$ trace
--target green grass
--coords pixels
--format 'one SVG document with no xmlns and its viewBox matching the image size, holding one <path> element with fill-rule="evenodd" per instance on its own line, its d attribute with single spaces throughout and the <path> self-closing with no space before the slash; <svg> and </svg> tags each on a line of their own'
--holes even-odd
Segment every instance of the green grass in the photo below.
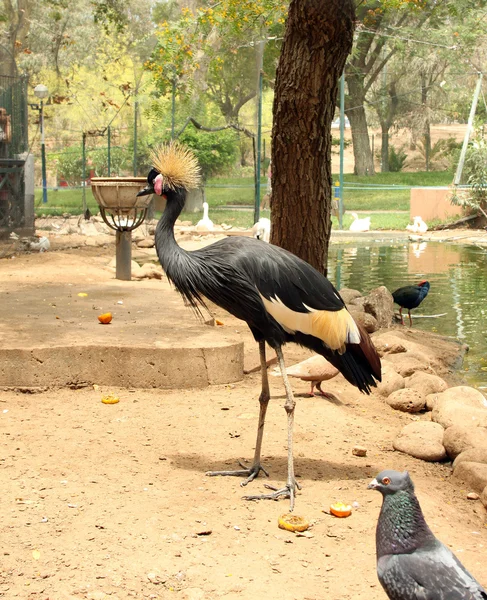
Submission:
<svg viewBox="0 0 487 600">
<path fill-rule="evenodd" d="M 359 189 L 347 188 L 347 183 L 398 186 L 436 186 L 449 185 L 453 177 L 452 172 L 400 172 L 398 173 L 379 173 L 374 177 L 359 177 L 347 174 L 345 178 L 344 203 L 347 212 L 344 216 L 344 228 L 348 229 L 352 219 L 349 211 L 362 211 L 366 217 L 368 211 L 409 211 L 410 190 L 392 189 L 388 190 L 379 188 Z M 224 222 L 240 227 L 252 226 L 253 211 L 236 211 L 221 209 L 222 206 L 241 205 L 253 206 L 254 199 L 253 177 L 236 178 L 216 178 L 209 180 L 206 190 L 206 197 L 210 207 L 210 217 L 216 223 Z M 82 198 L 82 189 L 61 188 L 57 190 L 48 190 L 48 204 L 42 204 L 42 190 L 37 189 L 35 195 L 36 214 L 58 215 L 64 213 L 81 214 L 83 205 Z M 372 229 L 404 229 L 409 220 L 409 214 L 372 214 Z M 89 187 L 86 191 L 86 203 L 92 213 L 98 213 L 98 207 Z M 181 218 L 195 223 L 201 218 L 201 214 L 192 214 L 184 213 Z M 261 194 L 266 194 L 266 178 L 261 179 Z M 338 175 L 333 175 L 334 182 L 338 179 Z M 262 216 L 269 216 L 265 210 Z"/>
<path fill-rule="evenodd" d="M 233 210 L 215 208 L 210 212 L 210 217 L 215 224 L 225 223 L 237 227 L 243 227 L 248 228 L 253 225 L 253 211 Z M 409 221 L 409 214 L 379 213 L 370 214 L 364 213 L 359 216 L 362 218 L 367 216 L 371 216 L 371 229 L 389 230 L 396 229 L 404 230 Z M 180 217 L 181 221 L 189 221 L 194 225 L 202 218 L 202 213 L 182 213 Z M 348 230 L 353 218 L 349 213 L 345 213 L 343 217 L 343 229 Z M 338 219 L 332 216 L 332 230 L 338 230 Z M 265 210 L 260 212 L 262 217 L 269 217 L 269 211 Z"/>
</svg>

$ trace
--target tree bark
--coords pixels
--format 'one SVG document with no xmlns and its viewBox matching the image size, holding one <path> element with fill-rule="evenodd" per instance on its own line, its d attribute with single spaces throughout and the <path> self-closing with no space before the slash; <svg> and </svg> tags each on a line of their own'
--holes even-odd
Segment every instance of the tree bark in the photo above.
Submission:
<svg viewBox="0 0 487 600">
<path fill-rule="evenodd" d="M 332 176 L 331 171 L 331 124 L 334 114 L 339 79 L 352 46 L 355 15 L 353 0 L 291 0 L 284 39 L 277 71 L 273 111 L 274 115 L 272 138 L 272 223 L 271 242 L 289 250 L 308 262 L 320 271 L 326 273 L 328 246 L 331 229 Z"/>
<path fill-rule="evenodd" d="M 375 175 L 374 161 L 369 139 L 368 127 L 365 110 L 365 89 L 362 75 L 347 75 L 346 79 L 348 87 L 348 93 L 345 104 L 345 112 L 349 120 L 352 136 L 354 159 L 354 171 L 356 175 Z"/>
</svg>

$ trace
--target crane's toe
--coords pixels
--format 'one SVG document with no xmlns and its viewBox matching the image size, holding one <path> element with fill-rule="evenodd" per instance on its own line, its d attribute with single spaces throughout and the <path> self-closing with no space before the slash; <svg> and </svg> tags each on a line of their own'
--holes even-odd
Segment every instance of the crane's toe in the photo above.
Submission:
<svg viewBox="0 0 487 600">
<path fill-rule="evenodd" d="M 265 474 L 266 477 L 269 477 L 267 470 L 259 463 L 253 465 L 249 467 L 242 462 L 238 461 L 242 469 L 237 470 L 219 471 L 210 471 L 205 474 L 208 476 L 227 476 L 245 477 L 247 478 L 239 485 L 244 486 L 253 481 L 258 476 L 261 471 Z"/>
<path fill-rule="evenodd" d="M 249 500 L 254 501 L 263 499 L 278 500 L 281 498 L 290 498 L 290 512 L 292 512 L 294 508 L 296 489 L 301 490 L 300 484 L 296 481 L 292 483 L 288 482 L 285 487 L 279 489 L 275 487 L 268 484 L 263 485 L 268 489 L 273 490 L 273 492 L 269 494 L 251 495 L 242 496 L 244 500 Z"/>
</svg>

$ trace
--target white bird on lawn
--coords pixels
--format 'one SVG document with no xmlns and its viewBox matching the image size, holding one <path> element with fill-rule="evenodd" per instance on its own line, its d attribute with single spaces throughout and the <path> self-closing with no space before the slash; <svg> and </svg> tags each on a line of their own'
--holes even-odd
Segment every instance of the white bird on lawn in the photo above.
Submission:
<svg viewBox="0 0 487 600">
<path fill-rule="evenodd" d="M 203 218 L 197 223 L 196 228 L 197 231 L 212 231 L 214 228 L 214 224 L 209 218 L 208 214 L 209 206 L 207 202 L 203 202 Z"/>
<path fill-rule="evenodd" d="M 349 228 L 350 231 L 359 232 L 364 232 L 370 230 L 370 217 L 366 217 L 361 219 L 358 217 L 357 213 L 352 212 L 351 214 L 354 219 Z"/>
<path fill-rule="evenodd" d="M 425 233 L 428 229 L 428 227 L 426 223 L 422 220 L 421 216 L 415 216 L 413 220 L 413 224 L 411 225 L 408 224 L 405 228 L 413 233 Z"/>
<path fill-rule="evenodd" d="M 268 243 L 270 240 L 270 233 L 271 223 L 269 219 L 264 217 L 261 217 L 258 222 L 255 223 L 252 228 L 253 237 L 257 239 L 263 240 L 263 241 Z"/>
<path fill-rule="evenodd" d="M 301 362 L 286 368 L 287 376 L 299 378 L 304 381 L 309 381 L 311 384 L 311 389 L 309 393 L 311 397 L 315 396 L 314 387 L 316 386 L 322 396 L 331 398 L 335 398 L 333 395 L 325 392 L 321 389 L 321 382 L 333 379 L 340 371 L 335 367 L 321 355 L 315 355 Z M 274 376 L 281 376 L 280 368 L 275 368 L 270 374 Z"/>
</svg>

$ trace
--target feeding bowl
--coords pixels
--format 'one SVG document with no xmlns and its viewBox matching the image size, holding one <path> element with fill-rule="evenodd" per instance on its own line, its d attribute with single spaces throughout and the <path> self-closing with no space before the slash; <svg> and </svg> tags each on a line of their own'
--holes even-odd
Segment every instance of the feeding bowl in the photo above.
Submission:
<svg viewBox="0 0 487 600">
<path fill-rule="evenodd" d="M 149 206 L 152 196 L 151 194 L 144 196 L 137 197 L 137 193 L 146 186 L 147 182 L 146 177 L 95 177 L 91 179 L 91 186 L 92 192 L 99 206 L 110 212 L 115 212 L 121 214 L 126 214 L 134 209 L 145 209 Z"/>
</svg>

